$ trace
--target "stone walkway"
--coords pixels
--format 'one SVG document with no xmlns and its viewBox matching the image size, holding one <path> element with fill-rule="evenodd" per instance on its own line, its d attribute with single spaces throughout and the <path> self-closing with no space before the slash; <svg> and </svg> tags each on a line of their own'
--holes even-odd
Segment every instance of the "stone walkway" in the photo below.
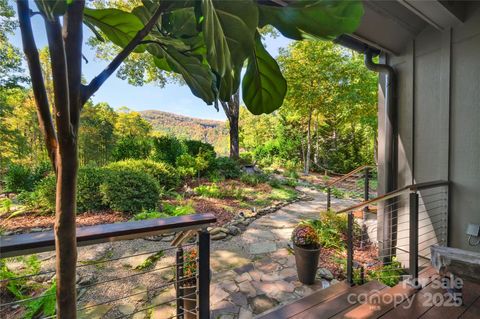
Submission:
<svg viewBox="0 0 480 319">
<path fill-rule="evenodd" d="M 325 288 L 337 282 L 328 270 L 319 271 L 323 276 L 319 275 L 316 283 L 310 286 L 302 285 L 297 278 L 294 256 L 288 250 L 291 232 L 299 221 L 310 218 L 318 218 L 318 213 L 326 209 L 326 197 L 324 193 L 305 188 L 299 189 L 311 197 L 311 201 L 302 201 L 288 205 L 273 213 L 261 217 L 250 224 L 245 232 L 228 240 L 216 242 L 212 242 L 212 252 L 211 261 L 213 273 L 211 288 L 211 300 L 212 318 L 231 319 L 239 318 L 244 319 L 253 317 L 275 307 L 305 296 L 317 290 Z M 335 199 L 331 202 L 337 208 L 350 206 L 355 203 L 350 200 L 341 200 Z"/>
</svg>

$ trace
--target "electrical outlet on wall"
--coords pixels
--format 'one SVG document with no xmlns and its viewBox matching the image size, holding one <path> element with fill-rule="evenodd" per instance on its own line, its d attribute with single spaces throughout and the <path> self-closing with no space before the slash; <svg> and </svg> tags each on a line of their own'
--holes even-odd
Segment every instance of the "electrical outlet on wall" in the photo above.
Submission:
<svg viewBox="0 0 480 319">
<path fill-rule="evenodd" d="M 466 233 L 467 235 L 475 237 L 479 237 L 480 235 L 480 225 L 476 224 L 468 224 Z"/>
</svg>

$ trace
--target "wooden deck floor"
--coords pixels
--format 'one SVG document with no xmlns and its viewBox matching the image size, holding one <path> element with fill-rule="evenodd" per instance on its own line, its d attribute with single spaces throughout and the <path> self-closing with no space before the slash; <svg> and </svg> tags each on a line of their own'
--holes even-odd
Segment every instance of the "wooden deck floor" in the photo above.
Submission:
<svg viewBox="0 0 480 319">
<path fill-rule="evenodd" d="M 373 318 L 406 319 L 423 318 L 427 319 L 480 318 L 480 285 L 472 283 L 465 282 L 463 290 L 464 305 L 456 306 L 448 302 L 449 298 L 445 291 L 436 284 L 431 278 L 436 274 L 431 268 L 421 273 L 421 279 L 424 287 L 418 291 L 403 283 L 391 288 L 376 281 L 370 282 L 360 286 L 351 287 L 345 283 L 341 283 L 320 291 L 287 305 L 278 308 L 271 312 L 260 317 L 262 319 L 279 319 L 283 318 L 306 319 L 317 319 L 338 318 L 361 319 Z"/>
</svg>

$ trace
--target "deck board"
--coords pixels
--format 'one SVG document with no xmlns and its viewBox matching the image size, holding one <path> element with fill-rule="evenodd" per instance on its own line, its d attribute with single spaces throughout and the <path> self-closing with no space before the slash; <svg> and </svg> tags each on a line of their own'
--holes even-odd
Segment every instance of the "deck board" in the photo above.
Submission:
<svg viewBox="0 0 480 319">
<path fill-rule="evenodd" d="M 434 319 L 443 318 L 447 319 L 460 317 L 463 313 L 467 311 L 471 305 L 475 302 L 480 295 L 480 285 L 469 282 L 465 282 L 463 290 L 463 297 L 464 305 L 458 306 L 440 305 L 433 307 L 422 316 L 420 317 L 423 319 Z"/>
<path fill-rule="evenodd" d="M 358 294 L 367 293 L 372 290 L 379 290 L 385 286 L 377 281 L 373 281 L 368 283 L 361 286 L 357 286 L 350 289 L 346 292 L 326 302 L 318 304 L 294 316 L 290 317 L 292 319 L 307 319 L 328 318 L 332 317 L 348 308 L 352 307 L 352 300 L 348 297 L 352 294 Z"/>
<path fill-rule="evenodd" d="M 340 294 L 350 289 L 350 287 L 346 282 L 341 282 L 330 287 L 326 289 L 320 290 L 292 303 L 283 306 L 258 318 L 264 319 L 268 319 L 289 318 L 318 304 L 331 299 Z"/>
<path fill-rule="evenodd" d="M 480 318 L 480 297 L 478 297 L 474 303 L 466 310 L 466 312 L 462 314 L 460 318 L 463 319 L 469 319 Z"/>
</svg>

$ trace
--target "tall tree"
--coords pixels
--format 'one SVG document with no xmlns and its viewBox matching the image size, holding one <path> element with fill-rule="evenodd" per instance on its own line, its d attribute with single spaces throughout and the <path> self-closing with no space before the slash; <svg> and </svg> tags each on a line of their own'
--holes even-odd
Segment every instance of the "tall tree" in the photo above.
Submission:
<svg viewBox="0 0 480 319">
<path fill-rule="evenodd" d="M 239 125 L 240 105 L 240 101 L 239 92 L 236 92 L 228 102 L 221 101 L 222 106 L 227 117 L 229 124 L 229 154 L 230 158 L 235 159 L 239 159 L 240 154 L 239 151 Z"/>
<path fill-rule="evenodd" d="M 287 37 L 300 40 L 306 37 L 332 38 L 340 34 L 354 31 L 358 25 L 363 12 L 361 3 L 347 0 L 334 2 L 304 0 L 280 7 L 274 3 L 250 0 L 224 1 L 215 0 L 157 1 L 145 1 L 130 12 L 112 8 L 98 9 L 85 8 L 85 2 L 80 0 L 36 0 L 35 2 L 44 21 L 49 47 L 54 93 L 53 106 L 49 103 L 38 52 L 31 23 L 32 12 L 28 0 L 17 0 L 17 6 L 24 52 L 27 60 L 41 128 L 45 137 L 46 147 L 57 176 L 55 230 L 57 282 L 57 318 L 76 318 L 76 230 L 75 226 L 79 120 L 82 107 L 90 98 L 133 52 L 152 55 L 154 63 L 159 69 L 180 74 L 193 93 L 211 105 L 219 99 L 227 102 L 240 86 L 240 72 L 244 62 L 248 61 L 242 84 L 244 102 L 253 114 L 269 113 L 281 106 L 285 94 L 283 77 L 278 66 L 262 45 L 256 28 L 271 24 Z M 82 67 L 83 23 L 90 27 L 95 34 L 121 47 L 120 51 L 102 71 L 86 85 L 82 84 Z"/>
</svg>

